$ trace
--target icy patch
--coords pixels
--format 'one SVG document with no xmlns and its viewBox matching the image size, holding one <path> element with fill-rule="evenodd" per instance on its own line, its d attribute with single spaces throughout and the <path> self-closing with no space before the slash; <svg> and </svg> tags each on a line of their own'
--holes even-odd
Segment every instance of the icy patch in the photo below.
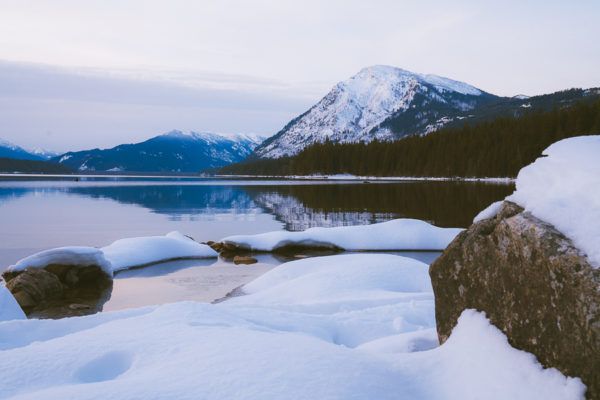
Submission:
<svg viewBox="0 0 600 400">
<path fill-rule="evenodd" d="M 0 283 L 0 322 L 12 320 L 25 319 L 26 317 L 23 311 L 13 296 L 10 292 L 4 285 Z"/>
<path fill-rule="evenodd" d="M 349 251 L 372 250 L 442 250 L 463 230 L 456 228 L 439 228 L 420 220 L 410 219 L 398 219 L 387 222 L 369 225 L 327 228 L 313 228 L 300 232 L 277 231 L 254 235 L 244 235 L 230 236 L 220 240 L 224 243 L 257 251 L 273 251 L 287 246 L 340 248 Z"/>
<path fill-rule="evenodd" d="M 516 182 L 516 191 L 506 199 L 516 203 L 539 218 L 550 223 L 572 240 L 577 247 L 587 254 L 589 259 L 596 267 L 600 266 L 600 136 L 582 136 L 562 140 L 553 144 L 543 152 L 543 156 L 519 172 Z"/>
</svg>

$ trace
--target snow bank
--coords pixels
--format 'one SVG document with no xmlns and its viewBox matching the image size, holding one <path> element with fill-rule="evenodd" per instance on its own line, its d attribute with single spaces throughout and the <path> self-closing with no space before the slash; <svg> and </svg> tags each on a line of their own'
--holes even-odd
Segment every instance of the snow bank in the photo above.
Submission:
<svg viewBox="0 0 600 400">
<path fill-rule="evenodd" d="M 520 171 L 516 181 L 516 191 L 506 199 L 520 205 L 537 217 L 552 224 L 573 241 L 576 246 L 586 253 L 591 263 L 599 268 L 600 264 L 600 136 L 583 136 L 562 140 L 553 144 L 543 152 L 544 157 L 539 158 L 533 163 Z"/>
<path fill-rule="evenodd" d="M 10 272 L 23 270 L 30 267 L 37 268 L 43 268 L 52 264 L 83 266 L 97 265 L 111 277 L 115 271 L 177 259 L 200 258 L 209 258 L 219 256 L 216 252 L 208 246 L 197 242 L 178 232 L 172 232 L 164 236 L 156 236 L 129 238 L 118 240 L 110 245 L 100 249 L 92 247 L 78 246 L 56 248 L 40 252 L 22 259 L 6 270 Z"/>
<path fill-rule="evenodd" d="M 27 257 L 10 266 L 6 271 L 20 271 L 29 268 L 43 268 L 49 265 L 54 264 L 84 266 L 90 266 L 94 265 L 99 267 L 109 275 L 112 276 L 112 268 L 110 263 L 105 257 L 104 253 L 99 249 L 93 247 L 77 246 L 72 246 L 68 247 L 63 247 L 42 251 Z"/>
<path fill-rule="evenodd" d="M 230 236 L 221 240 L 223 243 L 257 251 L 271 251 L 288 246 L 313 247 L 334 247 L 350 251 L 371 250 L 443 250 L 462 229 L 454 228 L 439 228 L 420 220 L 412 219 L 398 219 L 382 223 L 358 226 L 327 228 L 313 228 L 300 232 L 277 231 L 254 235 L 244 235 Z"/>
<path fill-rule="evenodd" d="M 428 267 L 416 261 L 391 255 L 362 255 L 336 256 L 297 261 L 278 267 L 244 288 L 249 294 L 216 305 L 188 302 L 55 321 L 39 320 L 0 322 L 0 398 L 27 399 L 69 398 L 86 399 L 274 399 L 499 399 L 583 399 L 583 386 L 579 380 L 566 378 L 556 371 L 542 369 L 532 356 L 510 347 L 505 337 L 480 314 L 468 311 L 460 319 L 453 335 L 443 346 L 428 351 L 435 343 L 432 292 L 427 280 Z"/>
<path fill-rule="evenodd" d="M 141 237 L 121 239 L 101 249 L 105 256 L 111 263 L 113 271 L 117 271 L 176 259 L 203 258 L 218 257 L 217 253 L 207 245 L 201 244 L 178 232 L 172 232 L 164 236 L 159 236 Z"/>
<path fill-rule="evenodd" d="M 23 311 L 13 296 L 10 292 L 4 285 L 0 283 L 0 322 L 4 321 L 21 319 L 25 319 L 26 317 Z"/>
</svg>

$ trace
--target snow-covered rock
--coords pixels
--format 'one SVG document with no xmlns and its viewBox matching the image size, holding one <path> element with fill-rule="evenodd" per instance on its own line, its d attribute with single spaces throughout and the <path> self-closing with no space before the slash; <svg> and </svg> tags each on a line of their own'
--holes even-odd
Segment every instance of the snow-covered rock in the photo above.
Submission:
<svg viewBox="0 0 600 400">
<path fill-rule="evenodd" d="M 257 251 L 275 251 L 289 246 L 300 247 L 312 247 L 335 248 L 351 251 L 370 250 L 443 250 L 463 229 L 455 228 L 444 228 L 436 227 L 423 221 L 414 219 L 397 219 L 390 221 L 368 225 L 327 228 L 311 228 L 301 232 L 295 232 L 277 231 L 253 235 L 238 235 L 226 237 L 220 241 L 227 247 L 246 249 Z"/>
<path fill-rule="evenodd" d="M 186 236 L 178 232 L 171 232 L 164 236 L 158 236 L 127 238 L 118 240 L 109 245 L 99 249 L 94 247 L 80 246 L 61 247 L 40 252 L 27 257 L 10 266 L 5 272 L 10 273 L 22 271 L 28 268 L 44 268 L 50 265 L 81 266 L 79 267 L 94 266 L 100 267 L 107 275 L 112 277 L 113 273 L 120 270 L 178 259 L 208 258 L 217 257 L 217 253 L 207 245 L 198 243 Z"/>
<path fill-rule="evenodd" d="M 9 290 L 2 284 L 0 284 L 0 322 L 4 321 L 21 319 L 25 319 L 26 317 L 23 311 Z"/>
<path fill-rule="evenodd" d="M 217 253 L 207 245 L 196 242 L 190 238 L 178 232 L 172 232 L 164 236 L 158 236 L 142 237 L 121 239 L 101 249 L 104 255 L 111 265 L 114 272 L 125 269 L 147 265 L 171 260 L 180 259 L 206 258 L 217 257 Z"/>
<path fill-rule="evenodd" d="M 20 260 L 15 264 L 10 266 L 6 271 L 11 272 L 23 271 L 27 268 L 43 268 L 53 264 L 84 267 L 89 266 L 96 266 L 101 268 L 107 275 L 112 276 L 112 265 L 105 257 L 104 253 L 99 249 L 93 247 L 79 246 L 70 246 L 51 249 L 39 252 Z"/>
<path fill-rule="evenodd" d="M 152 399 L 355 399 L 526 399 L 561 400 L 582 399 L 584 387 L 579 380 L 566 378 L 556 371 L 543 369 L 531 355 L 511 348 L 505 337 L 480 314 L 470 311 L 464 313 L 452 337 L 442 347 L 429 349 L 398 344 L 416 337 L 426 340 L 432 327 L 432 294 L 427 282 L 427 266 L 406 258 L 387 255 L 345 255 L 292 262 L 276 268 L 259 280 L 245 287 L 251 294 L 215 305 L 187 302 L 57 321 L 37 320 L 4 322 L 0 324 L 0 398 Z M 350 279 L 344 280 L 345 269 Z"/>
<path fill-rule="evenodd" d="M 451 116 L 457 112 L 464 112 L 483 102 L 495 97 L 465 83 L 433 75 L 420 74 L 389 66 L 378 65 L 362 69 L 359 73 L 347 80 L 339 83 L 321 100 L 306 112 L 290 122 L 272 138 L 268 139 L 256 149 L 256 154 L 261 157 L 274 158 L 296 154 L 308 145 L 327 140 L 344 143 L 353 142 L 369 142 L 373 140 L 389 140 L 409 134 L 423 134 L 439 128 L 452 120 Z M 401 125 L 391 120 L 399 118 L 403 119 Z"/>
<path fill-rule="evenodd" d="M 590 260 L 596 267 L 600 266 L 600 136 L 582 136 L 562 140 L 549 146 L 536 161 L 519 172 L 516 182 L 516 191 L 506 199 L 515 202 L 537 217 L 551 224 L 572 240 L 577 247 L 584 251 Z"/>
</svg>

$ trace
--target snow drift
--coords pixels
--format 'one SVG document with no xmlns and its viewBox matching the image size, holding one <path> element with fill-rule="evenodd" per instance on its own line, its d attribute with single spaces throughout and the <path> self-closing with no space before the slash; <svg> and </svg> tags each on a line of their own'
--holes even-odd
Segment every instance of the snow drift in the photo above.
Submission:
<svg viewBox="0 0 600 400">
<path fill-rule="evenodd" d="M 505 337 L 480 314 L 469 310 L 464 313 L 450 340 L 440 348 L 412 353 L 432 347 L 433 301 L 426 265 L 403 257 L 364 254 L 316 258 L 288 263 L 278 267 L 244 288 L 249 294 L 216 305 L 188 302 L 55 321 L 43 320 L 11 321 L 0 324 L 0 398 L 23 399 L 73 398 L 82 399 L 165 399 L 283 399 L 399 399 L 582 399 L 584 387 L 578 379 L 565 378 L 558 371 L 543 369 L 531 355 L 511 348 Z"/>
<path fill-rule="evenodd" d="M 297 247 L 317 247 L 334 248 L 351 251 L 372 250 L 442 250 L 463 230 L 456 228 L 444 228 L 436 227 L 423 221 L 414 219 L 397 219 L 387 222 L 369 225 L 327 228 L 311 228 L 301 232 L 295 232 L 277 231 L 254 235 L 239 235 L 227 237 L 221 240 L 227 246 L 257 251 L 273 251 L 290 246 Z"/>
<path fill-rule="evenodd" d="M 21 271 L 27 268 L 44 268 L 50 265 L 55 264 L 84 267 L 89 266 L 98 266 L 109 276 L 120 270 L 177 259 L 192 258 L 206 258 L 217 257 L 217 253 L 208 246 L 196 242 L 178 232 L 172 232 L 164 236 L 155 236 L 120 239 L 110 245 L 100 249 L 93 247 L 80 246 L 62 247 L 43 251 L 24 258 L 8 268 L 5 272 L 12 272 Z"/>
</svg>

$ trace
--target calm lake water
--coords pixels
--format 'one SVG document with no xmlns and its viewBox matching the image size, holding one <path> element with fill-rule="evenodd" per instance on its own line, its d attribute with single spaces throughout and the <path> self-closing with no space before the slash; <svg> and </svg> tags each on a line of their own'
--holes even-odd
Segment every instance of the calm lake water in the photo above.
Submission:
<svg viewBox="0 0 600 400">
<path fill-rule="evenodd" d="M 176 230 L 193 237 L 198 241 L 217 240 L 232 234 L 250 234 L 282 229 L 295 231 L 318 226 L 322 227 L 368 224 L 403 217 L 421 219 L 442 227 L 467 227 L 478 212 L 491 203 L 504 197 L 513 191 L 513 185 L 457 182 L 392 182 L 286 181 L 183 179 L 87 179 L 77 180 L 0 180 L 0 271 L 23 257 L 48 248 L 70 245 L 103 246 L 123 237 L 161 235 Z M 104 309 L 117 309 L 131 306 L 190 299 L 210 301 L 283 261 L 265 254 L 254 266 L 237 267 L 222 260 L 176 262 L 117 274 L 112 296 Z M 438 254 L 411 254 L 429 263 Z"/>
</svg>

